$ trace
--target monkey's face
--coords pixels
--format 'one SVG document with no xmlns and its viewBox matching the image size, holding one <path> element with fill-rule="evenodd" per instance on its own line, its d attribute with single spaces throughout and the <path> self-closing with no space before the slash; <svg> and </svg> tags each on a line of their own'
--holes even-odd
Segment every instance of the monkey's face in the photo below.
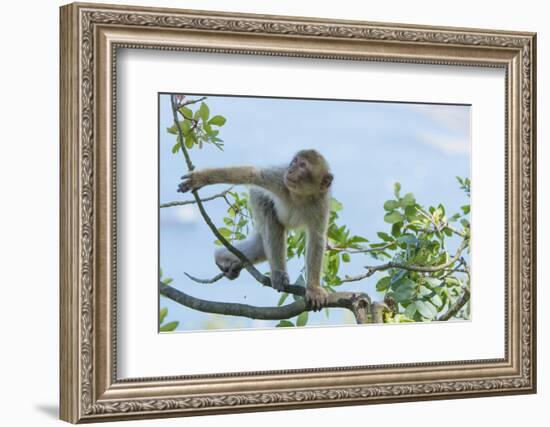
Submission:
<svg viewBox="0 0 550 427">
<path fill-rule="evenodd" d="M 297 154 L 293 159 L 285 173 L 284 180 L 286 187 L 293 193 L 301 195 L 315 195 L 327 191 L 332 181 L 332 176 L 323 165 L 306 158 Z"/>
</svg>

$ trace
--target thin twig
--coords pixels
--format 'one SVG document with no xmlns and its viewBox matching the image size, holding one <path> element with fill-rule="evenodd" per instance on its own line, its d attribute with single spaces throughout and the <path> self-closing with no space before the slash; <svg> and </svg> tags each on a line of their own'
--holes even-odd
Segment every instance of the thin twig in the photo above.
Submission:
<svg viewBox="0 0 550 427">
<path fill-rule="evenodd" d="M 392 268 L 402 269 L 410 271 L 423 272 L 435 272 L 445 270 L 459 259 L 462 252 L 466 247 L 468 243 L 468 239 L 464 239 L 461 243 L 454 256 L 450 260 L 443 264 L 436 266 L 429 266 L 409 265 L 400 263 L 392 262 L 376 266 L 364 266 L 367 270 L 367 277 L 373 274 L 378 271 L 386 270 Z"/>
<path fill-rule="evenodd" d="M 458 265 L 455 268 L 449 269 L 444 275 L 440 277 L 441 281 L 448 277 L 454 273 L 458 272 L 462 272 L 466 273 L 467 269 L 466 268 L 462 269 L 461 267 L 466 265 L 464 258 L 460 257 Z"/>
<path fill-rule="evenodd" d="M 465 238 L 465 233 L 458 230 L 453 227 L 447 222 L 442 222 L 444 223 L 437 225 L 432 215 L 427 212 L 421 208 L 417 206 L 416 208 L 418 212 L 419 212 L 432 223 L 437 230 L 441 230 L 445 228 L 461 237 Z"/>
<path fill-rule="evenodd" d="M 244 213 L 243 211 L 244 210 L 237 207 L 228 200 L 227 196 L 224 196 L 224 199 L 227 205 L 232 208 L 236 215 L 240 215 L 246 218 L 251 219 L 253 218 L 251 216 Z"/>
<path fill-rule="evenodd" d="M 352 276 L 346 275 L 344 279 L 341 279 L 341 283 L 352 282 L 356 281 L 360 281 L 371 276 L 373 274 L 369 272 L 358 275 L 354 276 Z"/>
<path fill-rule="evenodd" d="M 210 284 L 214 283 L 218 281 L 224 277 L 224 273 L 219 273 L 219 274 L 210 279 L 205 279 L 197 278 L 185 272 L 183 273 L 190 279 L 198 283 L 205 284 Z"/>
<path fill-rule="evenodd" d="M 188 205 L 192 204 L 196 204 L 196 200 L 188 200 L 184 201 L 176 201 L 168 202 L 161 204 L 160 203 L 160 208 L 166 208 L 171 207 Z M 218 198 L 225 198 L 227 194 L 231 191 L 232 191 L 233 187 L 230 187 L 225 190 L 217 194 L 208 197 L 202 198 L 201 197 L 201 202 L 206 202 L 214 200 Z"/>
<path fill-rule="evenodd" d="M 201 102 L 207 99 L 207 97 L 205 96 L 202 97 L 194 100 L 190 100 L 182 103 L 177 106 L 177 108 L 178 108 L 189 105 L 195 104 L 199 102 Z"/>
<path fill-rule="evenodd" d="M 330 250 L 352 254 L 365 253 L 382 251 L 382 250 L 386 249 L 391 246 L 396 244 L 396 242 L 390 242 L 378 248 L 355 249 L 340 248 L 327 244 L 327 250 Z"/>
<path fill-rule="evenodd" d="M 448 311 L 437 318 L 438 321 L 446 321 L 450 319 L 456 315 L 460 310 L 470 299 L 470 292 L 468 288 L 463 288 L 463 295 L 458 299 L 455 302 L 451 307 L 449 307 Z"/>
</svg>

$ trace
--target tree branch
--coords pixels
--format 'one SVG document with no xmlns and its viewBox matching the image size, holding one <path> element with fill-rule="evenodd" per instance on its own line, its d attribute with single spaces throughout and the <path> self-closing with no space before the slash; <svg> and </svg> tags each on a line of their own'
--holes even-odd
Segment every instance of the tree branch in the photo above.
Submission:
<svg viewBox="0 0 550 427">
<path fill-rule="evenodd" d="M 201 299 L 187 294 L 160 281 L 160 293 L 170 299 L 189 308 L 208 313 L 238 316 L 254 319 L 271 320 L 280 320 L 292 318 L 306 311 L 313 311 L 313 307 L 302 298 L 288 305 L 277 307 L 259 307 L 245 304 L 213 301 Z M 353 312 L 358 323 L 383 323 L 381 312 L 388 307 L 381 303 L 372 303 L 368 295 L 361 292 L 336 292 L 329 294 L 327 307 L 344 308 Z M 301 286 L 295 286 L 296 295 L 305 295 L 305 288 Z"/>
<path fill-rule="evenodd" d="M 281 320 L 290 318 L 296 316 L 305 311 L 305 303 L 300 300 L 288 305 L 279 307 L 257 307 L 249 305 L 237 303 L 219 302 L 206 300 L 194 297 L 189 295 L 170 286 L 161 284 L 160 289 L 160 293 L 166 297 L 189 308 L 203 312 L 215 314 L 229 315 L 245 317 L 253 319 L 272 320 Z"/>
<path fill-rule="evenodd" d="M 160 208 L 166 208 L 170 207 L 188 205 L 192 204 L 196 204 L 196 200 L 188 200 L 184 201 L 176 201 L 160 204 Z M 231 190 L 232 192 L 233 187 L 230 187 L 225 190 L 221 192 L 211 196 L 203 198 L 200 199 L 202 203 L 214 200 L 218 198 L 224 198 L 224 200 L 226 196 Z"/>
<path fill-rule="evenodd" d="M 446 321 L 450 319 L 456 315 L 460 310 L 470 299 L 470 292 L 468 288 L 463 288 L 463 295 L 458 299 L 455 302 L 451 307 L 449 307 L 448 311 L 437 318 L 438 321 Z"/>
</svg>

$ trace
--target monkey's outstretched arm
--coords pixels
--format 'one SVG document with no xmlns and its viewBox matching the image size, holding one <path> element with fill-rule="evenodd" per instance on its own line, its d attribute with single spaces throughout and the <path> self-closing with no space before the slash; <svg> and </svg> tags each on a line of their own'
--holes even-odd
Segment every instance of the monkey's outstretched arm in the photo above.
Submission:
<svg viewBox="0 0 550 427">
<path fill-rule="evenodd" d="M 215 168 L 194 171 L 182 177 L 182 181 L 178 187 L 178 191 L 183 193 L 197 189 L 207 185 L 220 184 L 224 183 L 231 184 L 247 184 L 259 186 L 276 193 L 283 191 L 285 187 L 283 178 L 284 174 L 279 168 L 259 169 L 254 167 L 244 166 L 239 167 Z"/>
</svg>

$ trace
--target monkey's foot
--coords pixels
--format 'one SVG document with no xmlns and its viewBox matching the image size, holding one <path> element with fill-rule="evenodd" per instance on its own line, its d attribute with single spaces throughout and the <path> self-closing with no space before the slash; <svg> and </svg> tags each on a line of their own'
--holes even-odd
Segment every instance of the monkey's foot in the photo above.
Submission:
<svg viewBox="0 0 550 427">
<path fill-rule="evenodd" d="M 273 270 L 271 276 L 271 284 L 272 288 L 280 292 L 284 290 L 284 288 L 290 284 L 290 282 L 288 274 L 284 271 L 278 270 Z"/>
<path fill-rule="evenodd" d="M 328 304 L 328 299 L 329 295 L 328 295 L 327 291 L 320 287 L 316 286 L 314 287 L 307 287 L 305 297 L 306 301 L 312 306 L 313 311 L 319 311 Z"/>
<path fill-rule="evenodd" d="M 216 264 L 223 273 L 228 279 L 232 280 L 236 279 L 239 275 L 242 268 L 241 262 L 237 259 L 225 258 L 225 257 L 220 259 L 216 259 Z"/>
</svg>

